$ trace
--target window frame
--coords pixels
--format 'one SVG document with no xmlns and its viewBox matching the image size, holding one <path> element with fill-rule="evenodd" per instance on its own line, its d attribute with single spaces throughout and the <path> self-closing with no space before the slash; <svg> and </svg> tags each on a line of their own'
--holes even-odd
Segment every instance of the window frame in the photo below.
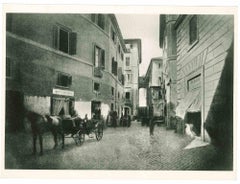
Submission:
<svg viewBox="0 0 240 184">
<path fill-rule="evenodd" d="M 93 55 L 94 67 L 97 68 L 105 69 L 105 62 L 106 60 L 105 57 L 106 59 L 105 54 L 105 50 L 98 45 L 96 44 L 94 44 Z M 98 57 L 98 65 L 100 66 L 96 66 L 96 54 L 97 48 L 100 52 L 100 55 Z"/>
<path fill-rule="evenodd" d="M 190 19 L 188 23 L 189 29 L 189 35 L 188 33 L 189 41 L 189 47 L 188 51 L 190 50 L 198 43 L 199 39 L 199 28 L 198 17 L 197 15 L 193 15 Z M 195 30 L 196 28 L 195 33 L 196 34 L 195 37 L 197 37 L 193 40 L 191 40 L 191 36 L 194 32 L 192 31 L 194 31 L 193 28 L 194 30 L 193 26 L 195 26 Z M 194 19 L 196 19 L 195 22 L 195 24 L 193 25 L 192 26 L 191 21 L 195 20 Z"/>
<path fill-rule="evenodd" d="M 104 14 L 91 14 L 91 21 L 103 30 L 105 30 L 106 25 L 105 20 L 106 20 Z M 101 19 L 102 17 L 102 21 Z"/>
<path fill-rule="evenodd" d="M 126 59 L 125 65 L 126 67 L 130 67 L 130 58 L 131 57 L 127 56 Z M 127 64 L 128 61 L 128 65 Z M 129 59 L 129 60 L 128 60 L 128 59 Z"/>
<path fill-rule="evenodd" d="M 99 93 L 101 89 L 101 84 L 99 82 L 93 81 L 93 90 L 94 92 Z M 98 84 L 98 88 L 100 89 L 96 90 L 95 89 L 95 84 Z"/>
<path fill-rule="evenodd" d="M 111 86 L 111 92 L 113 98 L 115 94 L 115 88 Z"/>
<path fill-rule="evenodd" d="M 54 30 L 54 39 L 53 37 L 54 43 L 54 48 L 63 53 L 71 55 L 76 55 L 77 47 L 77 33 L 72 31 L 71 29 L 58 23 L 57 23 L 53 26 Z M 60 32 L 63 31 L 67 33 L 67 47 L 67 52 L 62 49 L 61 48 L 61 36 Z M 72 45 L 73 44 L 75 45 Z"/>
<path fill-rule="evenodd" d="M 59 87 L 66 88 L 70 88 L 72 84 L 72 75 L 70 75 L 70 74 L 59 71 L 57 73 L 57 79 L 56 86 Z M 68 84 L 69 85 L 65 86 L 61 84 L 62 82 L 59 83 L 60 78 L 61 76 L 68 77 Z"/>
<path fill-rule="evenodd" d="M 125 93 L 125 99 L 130 100 L 131 99 L 131 95 L 129 91 L 128 91 L 126 92 Z M 127 99 L 127 94 L 129 94 L 129 97 Z"/>
</svg>

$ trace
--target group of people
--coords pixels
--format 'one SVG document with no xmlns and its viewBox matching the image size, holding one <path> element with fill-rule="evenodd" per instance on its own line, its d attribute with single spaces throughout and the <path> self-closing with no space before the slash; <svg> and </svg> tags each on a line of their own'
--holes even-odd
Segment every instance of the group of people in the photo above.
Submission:
<svg viewBox="0 0 240 184">
<path fill-rule="evenodd" d="M 119 119 L 117 112 L 118 111 L 110 111 L 107 118 L 107 124 L 108 126 L 116 128 L 118 125 L 119 123 L 119 126 L 126 127 L 130 127 L 131 125 L 131 117 L 126 111 L 124 114 L 122 113 Z"/>
</svg>

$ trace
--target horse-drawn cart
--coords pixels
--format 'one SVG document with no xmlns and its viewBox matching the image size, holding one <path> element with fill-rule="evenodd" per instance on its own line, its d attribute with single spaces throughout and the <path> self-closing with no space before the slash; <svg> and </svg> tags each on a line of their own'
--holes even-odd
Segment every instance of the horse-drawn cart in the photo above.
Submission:
<svg viewBox="0 0 240 184">
<path fill-rule="evenodd" d="M 78 118 L 80 117 L 77 117 L 73 118 L 67 118 L 62 120 L 63 129 L 65 133 L 65 138 L 73 138 L 73 139 L 77 145 L 82 145 L 85 140 L 85 135 L 87 135 L 91 138 L 93 138 L 92 134 L 95 134 L 96 140 L 100 141 L 102 139 L 103 135 L 103 124 L 101 120 L 99 119 L 93 119 L 89 120 Z"/>
</svg>

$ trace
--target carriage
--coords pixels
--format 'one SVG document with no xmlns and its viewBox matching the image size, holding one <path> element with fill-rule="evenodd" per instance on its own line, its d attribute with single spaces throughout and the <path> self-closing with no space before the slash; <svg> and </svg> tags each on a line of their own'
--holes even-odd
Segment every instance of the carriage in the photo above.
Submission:
<svg viewBox="0 0 240 184">
<path fill-rule="evenodd" d="M 58 135 L 60 135 L 62 140 L 62 148 L 64 148 L 65 137 L 66 138 L 73 138 L 73 139 L 77 145 L 82 145 L 85 139 L 85 134 L 89 135 L 90 134 L 95 134 L 95 136 L 98 141 L 102 139 L 103 135 L 103 121 L 99 118 L 93 118 L 90 120 L 85 121 L 81 119 L 81 118 L 77 116 L 73 118 L 71 117 L 65 117 L 45 115 L 42 115 L 38 113 L 31 111 L 27 111 L 26 110 L 25 115 L 27 119 L 31 124 L 32 133 L 33 139 L 33 154 L 36 154 L 37 149 L 36 148 L 36 144 L 37 138 L 39 138 L 40 152 L 41 156 L 43 153 L 43 136 L 44 132 L 51 131 L 53 135 L 54 139 L 54 147 L 55 149 L 58 145 Z"/>
<path fill-rule="evenodd" d="M 76 118 L 65 118 L 62 120 L 62 124 L 65 136 L 64 134 L 65 139 L 66 138 L 73 138 L 74 142 L 75 140 L 76 145 L 81 145 L 84 143 L 85 139 L 85 135 L 88 135 L 90 139 L 95 137 L 92 135 L 95 135 L 96 140 L 99 141 L 102 139 L 103 135 L 103 123 L 101 119 L 99 119 L 93 118 L 89 120 L 87 119 L 82 119 L 78 117 L 74 117 Z"/>
</svg>

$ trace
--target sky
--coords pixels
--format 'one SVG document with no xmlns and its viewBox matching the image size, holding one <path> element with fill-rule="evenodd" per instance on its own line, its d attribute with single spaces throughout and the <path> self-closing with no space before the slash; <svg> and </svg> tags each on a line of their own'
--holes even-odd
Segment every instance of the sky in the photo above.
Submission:
<svg viewBox="0 0 240 184">
<path fill-rule="evenodd" d="M 162 51 L 159 46 L 159 15 L 144 14 L 116 14 L 116 17 L 122 33 L 124 39 L 129 39 L 140 38 L 142 42 L 142 63 L 140 64 L 139 71 L 139 75 L 141 76 L 146 74 L 146 71 L 150 62 L 151 58 L 155 57 L 159 57 L 162 56 Z"/>
</svg>

